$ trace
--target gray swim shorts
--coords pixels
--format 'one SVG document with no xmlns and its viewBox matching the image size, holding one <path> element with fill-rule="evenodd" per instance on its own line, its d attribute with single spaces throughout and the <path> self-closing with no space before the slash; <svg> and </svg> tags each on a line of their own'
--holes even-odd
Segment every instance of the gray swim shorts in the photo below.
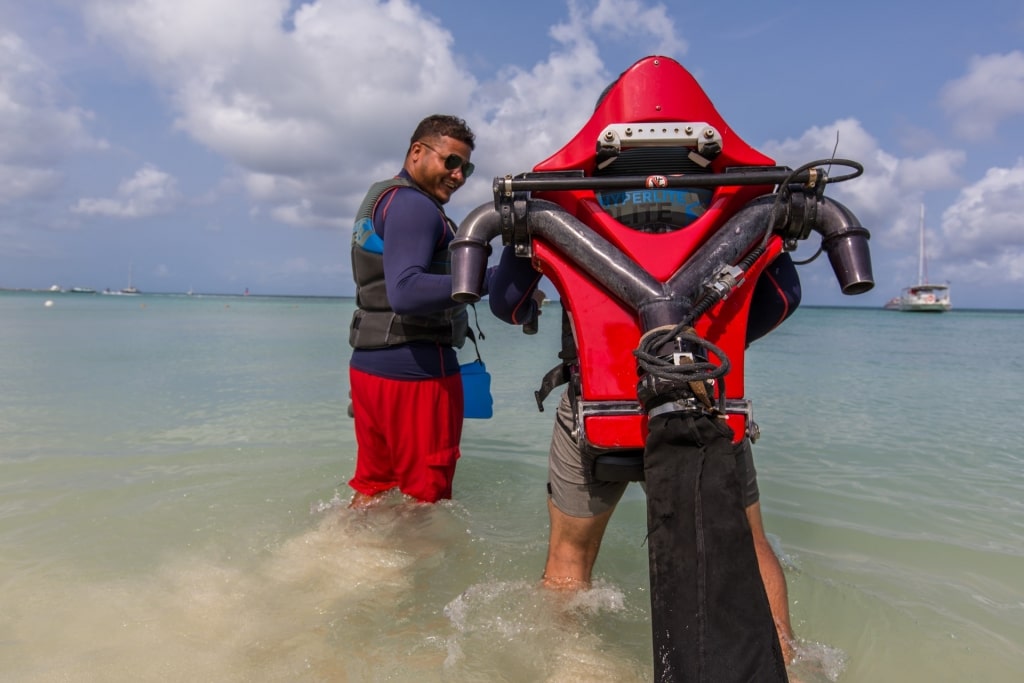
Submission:
<svg viewBox="0 0 1024 683">
<path fill-rule="evenodd" d="M 554 505 L 565 514 L 575 517 L 592 517 L 611 510 L 620 500 L 629 482 L 613 482 L 596 480 L 593 473 L 595 457 L 603 452 L 582 447 L 571 437 L 574 415 L 567 394 L 563 393 L 557 411 L 550 448 L 548 492 Z M 749 439 L 743 439 L 735 448 L 737 475 L 742 487 L 744 508 L 760 500 Z M 630 451 L 613 451 L 619 453 Z"/>
</svg>

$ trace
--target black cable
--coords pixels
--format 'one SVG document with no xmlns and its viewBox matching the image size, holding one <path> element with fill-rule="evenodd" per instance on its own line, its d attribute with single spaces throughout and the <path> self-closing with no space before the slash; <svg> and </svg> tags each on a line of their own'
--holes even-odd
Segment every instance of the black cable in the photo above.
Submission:
<svg viewBox="0 0 1024 683">
<path fill-rule="evenodd" d="M 823 247 L 819 244 L 818 248 L 815 253 L 805 260 L 799 261 L 794 260 L 793 263 L 794 265 L 799 266 L 808 264 L 812 262 L 818 258 L 823 251 Z"/>
<path fill-rule="evenodd" d="M 724 377 L 731 367 L 731 362 L 722 350 L 706 339 L 686 330 L 692 328 L 693 323 L 724 297 L 722 291 L 712 288 L 707 288 L 684 320 L 671 328 L 644 338 L 633 353 L 641 371 L 673 386 L 711 380 L 716 381 L 720 407 L 724 413 L 725 389 Z M 821 183 L 837 183 L 853 179 L 863 174 L 863 166 L 857 161 L 833 158 L 809 162 L 791 171 L 780 185 L 773 202 L 762 242 L 736 265 L 744 274 L 767 249 L 783 199 L 790 196 L 789 186 L 797 175 L 813 167 L 825 164 L 852 167 L 852 172 L 831 178 L 824 174 Z M 677 339 L 712 353 L 719 361 L 718 366 L 708 361 L 696 361 L 685 364 L 676 364 L 670 356 L 662 356 L 656 353 Z M 817 253 L 804 263 L 812 262 L 822 251 L 820 245 Z"/>
<path fill-rule="evenodd" d="M 777 214 L 783 198 L 790 195 L 788 188 L 794 177 L 810 168 L 824 164 L 843 166 L 854 169 L 851 173 L 832 178 L 825 175 L 821 182 L 826 184 L 844 182 L 858 177 L 864 173 L 863 165 L 853 160 L 831 158 L 833 159 L 819 159 L 804 164 L 792 171 L 779 186 L 779 189 L 775 196 L 770 213 L 766 231 L 762 241 L 762 246 L 766 248 L 776 221 Z"/>
<path fill-rule="evenodd" d="M 637 360 L 638 367 L 645 373 L 674 386 L 678 386 L 692 382 L 702 382 L 713 380 L 717 383 L 720 402 L 724 412 L 725 389 L 724 378 L 732 366 L 725 353 L 719 347 L 694 333 L 685 331 L 690 326 L 684 322 L 664 331 L 645 338 L 633 353 Z M 657 351 L 677 339 L 690 343 L 709 352 L 719 359 L 719 364 L 696 360 L 692 363 L 678 365 L 674 363 L 672 358 L 658 355 Z"/>
</svg>

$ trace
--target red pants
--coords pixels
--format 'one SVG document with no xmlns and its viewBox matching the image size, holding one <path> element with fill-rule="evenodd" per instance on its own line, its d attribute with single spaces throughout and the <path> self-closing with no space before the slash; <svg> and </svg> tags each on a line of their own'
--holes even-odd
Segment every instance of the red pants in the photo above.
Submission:
<svg viewBox="0 0 1024 683">
<path fill-rule="evenodd" d="M 447 377 L 416 380 L 395 380 L 378 377 L 350 368 L 353 414 L 358 448 L 355 474 L 348 484 L 357 491 L 370 496 L 397 487 L 405 494 L 425 502 L 451 498 L 452 487 L 463 423 L 463 390 L 459 374 Z"/>
</svg>

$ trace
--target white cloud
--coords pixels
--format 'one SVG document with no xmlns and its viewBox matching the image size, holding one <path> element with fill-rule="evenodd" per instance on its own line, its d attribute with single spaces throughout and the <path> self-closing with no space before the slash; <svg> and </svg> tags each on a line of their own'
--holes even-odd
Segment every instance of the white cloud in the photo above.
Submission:
<svg viewBox="0 0 1024 683">
<path fill-rule="evenodd" d="M 122 182 L 117 189 L 117 198 L 82 198 L 71 209 L 76 213 L 90 215 L 99 215 L 120 218 L 139 218 L 167 212 L 177 204 L 180 198 L 175 178 L 151 165 L 145 165 L 132 177 Z"/>
<path fill-rule="evenodd" d="M 176 125 L 202 144 L 238 164 L 253 200 L 265 204 L 266 214 L 292 225 L 333 226 L 347 223 L 369 182 L 399 170 L 410 133 L 422 117 L 439 111 L 463 116 L 478 135 L 478 177 L 452 201 L 453 216 L 487 199 L 492 175 L 528 169 L 570 138 L 589 115 L 590 105 L 611 79 L 600 58 L 595 36 L 623 41 L 640 39 L 668 53 L 685 50 L 663 5 L 648 6 L 635 0 L 601 0 L 592 6 L 569 2 L 570 18 L 550 31 L 561 48 L 530 67 L 507 67 L 486 83 L 480 83 L 460 65 L 451 33 L 418 6 L 408 1 L 319 0 L 300 5 L 289 18 L 289 0 L 181 0 L 173 4 L 157 0 L 96 1 L 89 3 L 86 16 L 93 32 L 122 49 L 168 93 L 176 109 Z"/>
<path fill-rule="evenodd" d="M 1024 52 L 1014 51 L 1009 53 L 983 56 L 972 58 L 966 75 L 947 84 L 942 90 L 941 101 L 948 114 L 957 122 L 958 133 L 972 140 L 993 136 L 998 125 L 1006 119 L 1024 114 Z"/>
<path fill-rule="evenodd" d="M 367 174 L 387 159 L 385 175 L 393 174 L 400 165 L 409 134 L 422 117 L 436 111 L 465 111 L 477 83 L 452 58 L 452 35 L 418 7 L 404 0 L 377 3 L 354 0 L 321 0 L 297 8 L 289 31 L 283 24 L 290 4 L 287 0 L 182 0 L 173 4 L 154 0 L 125 0 L 119 3 L 93 2 L 85 13 L 94 32 L 124 50 L 168 92 L 177 109 L 177 126 L 204 145 L 236 163 L 245 172 L 287 180 L 276 189 L 291 185 L 280 215 L 294 219 L 294 202 L 306 198 L 309 224 L 320 224 L 336 215 L 338 183 L 366 186 L 373 177 Z M 247 185 L 258 189 L 266 184 L 255 180 Z"/>
<path fill-rule="evenodd" d="M 475 126 L 479 142 L 476 159 L 481 173 L 489 177 L 528 170 L 567 142 L 588 119 L 598 95 L 611 80 L 601 60 L 596 47 L 579 15 L 573 15 L 569 22 L 553 27 L 551 33 L 562 47 L 529 69 L 513 66 L 502 70 L 493 81 L 482 85 L 471 108 L 471 120 L 484 122 Z"/>
<path fill-rule="evenodd" d="M 609 72 L 601 58 L 599 40 L 613 35 L 617 40 L 653 41 L 657 52 L 682 56 L 686 44 L 676 36 L 674 26 L 662 5 L 650 7 L 633 0 L 600 0 L 594 8 L 574 0 L 568 3 L 569 19 L 549 29 L 559 47 L 544 59 L 528 67 L 510 66 L 500 71 L 493 80 L 481 84 L 472 100 L 469 119 L 483 122 L 475 125 L 479 144 L 475 157 L 479 175 L 489 180 L 496 176 L 526 171 L 555 152 L 572 138 L 589 118 L 600 94 L 618 75 L 619 71 Z M 464 191 L 452 200 L 452 210 L 468 209 L 490 198 Z"/>
<path fill-rule="evenodd" d="M 295 226 L 315 226 L 335 228 L 342 228 L 350 225 L 351 221 L 342 217 L 330 218 L 318 216 L 313 212 L 313 202 L 307 198 L 302 198 L 290 204 L 282 204 L 275 207 L 271 213 L 273 218 L 282 223 Z"/>
<path fill-rule="evenodd" d="M 627 64 L 604 65 L 602 46 L 643 43 L 645 52 L 682 56 L 687 48 L 665 6 L 633 0 L 568 0 L 566 19 L 548 30 L 556 49 L 532 62 L 514 62 L 483 80 L 466 71 L 449 30 L 411 1 L 318 0 L 297 5 L 289 0 L 185 0 L 91 0 L 84 15 L 95 36 L 130 56 L 134 64 L 164 91 L 174 108 L 175 126 L 237 167 L 236 177 L 253 203 L 251 214 L 292 226 L 345 229 L 369 181 L 397 172 L 412 128 L 427 113 L 446 112 L 464 116 L 478 135 L 477 174 L 447 208 L 455 219 L 490 197 L 491 177 L 528 170 L 567 143 L 586 121 L 599 94 Z M 887 248 L 912 255 L 916 241 L 919 205 L 930 194 L 958 187 L 967 156 L 963 150 L 938 146 L 916 154 L 882 145 L 858 118 L 849 117 L 811 128 L 796 137 L 758 145 L 758 149 L 791 166 L 832 156 L 839 133 L 836 156 L 864 163 L 864 176 L 830 188 L 828 193 L 851 207 L 873 234 L 873 250 L 884 258 Z M 942 100 L 953 116 L 965 115 L 984 132 L 1023 109 L 1024 55 L 1016 53 L 974 59 L 966 76 L 947 85 Z M 124 190 L 114 199 L 82 200 L 77 211 L 125 215 L 151 210 L 160 202 L 129 201 Z M 984 259 L 988 243 L 982 231 L 972 227 L 959 231 L 955 245 L 938 238 L 932 247 L 938 253 L 957 251 Z M 969 226 L 984 225 L 982 206 Z M 848 170 L 833 166 L 833 177 Z"/>
<path fill-rule="evenodd" d="M 62 177 L 56 167 L 74 152 L 84 149 L 102 148 L 107 143 L 91 138 L 84 128 L 90 113 L 65 103 L 59 79 L 29 48 L 20 37 L 10 32 L 0 32 L 0 204 L 23 198 L 38 197 L 49 193 L 59 185 Z"/>
<path fill-rule="evenodd" d="M 857 161 L 864 166 L 864 174 L 856 179 L 830 186 L 827 192 L 852 208 L 865 226 L 871 229 L 874 239 L 884 235 L 886 240 L 897 245 L 909 245 L 916 240 L 919 206 L 926 191 L 952 188 L 958 184 L 957 168 L 964 164 L 964 153 L 958 150 L 936 149 L 921 157 L 899 157 L 879 145 L 878 140 L 864 129 L 858 120 L 843 119 L 826 126 L 812 127 L 799 137 L 765 143 L 758 148 L 782 164 L 794 167 L 819 159 L 826 160 L 833 156 Z M 846 168 L 835 166 L 830 170 L 833 177 L 850 172 Z"/>
<path fill-rule="evenodd" d="M 965 187 L 957 172 L 967 158 L 962 150 L 935 149 L 919 157 L 901 157 L 880 148 L 878 141 L 864 130 L 856 120 L 840 120 L 831 125 L 811 128 L 798 138 L 768 142 L 758 148 L 786 165 L 795 166 L 815 158 L 829 158 L 839 130 L 838 156 L 860 161 L 866 169 L 862 177 L 830 187 L 827 193 L 848 205 L 872 233 L 871 248 L 879 263 L 895 258 L 900 272 L 915 272 L 921 207 L 928 194 L 961 187 L 955 201 L 940 217 L 926 217 L 929 260 L 941 265 L 941 278 L 956 282 L 993 284 L 1024 281 L 1024 234 L 1020 218 L 1024 213 L 1024 158 L 1009 168 L 990 168 L 981 179 Z M 876 276 L 884 271 L 876 265 Z M 843 170 L 833 168 L 833 176 Z"/>
<path fill-rule="evenodd" d="M 301 192 L 302 184 L 297 180 L 285 177 L 263 173 L 249 173 L 244 176 L 244 183 L 247 193 L 258 201 L 272 203 L 282 201 Z"/>
<path fill-rule="evenodd" d="M 983 275 L 998 281 L 1015 274 L 1015 280 L 1024 279 L 1024 230 L 1021 226 L 1021 218 L 1024 214 L 1024 159 L 1019 159 L 1012 168 L 990 168 L 982 179 L 962 189 L 956 201 L 942 215 L 942 231 L 948 252 L 960 262 L 973 262 L 982 268 L 970 279 L 977 280 Z M 956 268 L 962 277 L 967 277 L 963 265 Z"/>
<path fill-rule="evenodd" d="M 38 168 L 0 163 L 0 205 L 19 199 L 44 195 L 48 193 L 59 185 L 62 177 L 60 173 L 52 169 Z"/>
<path fill-rule="evenodd" d="M 638 0 L 599 0 L 597 6 L 591 10 L 584 10 L 589 16 L 589 23 L 595 30 L 600 31 L 608 37 L 623 40 L 632 40 L 638 35 L 655 39 L 646 47 L 650 54 L 673 56 L 679 59 L 687 50 L 687 43 L 677 36 L 674 22 L 665 5 L 659 4 L 652 6 Z M 575 14 L 580 12 L 580 2 L 571 2 Z"/>
</svg>

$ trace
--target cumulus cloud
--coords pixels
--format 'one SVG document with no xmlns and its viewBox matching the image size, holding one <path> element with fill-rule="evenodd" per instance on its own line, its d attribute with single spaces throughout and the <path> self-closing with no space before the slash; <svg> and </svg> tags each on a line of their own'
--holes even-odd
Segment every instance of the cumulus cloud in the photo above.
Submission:
<svg viewBox="0 0 1024 683">
<path fill-rule="evenodd" d="M 62 177 L 57 168 L 71 154 L 80 150 L 104 147 L 106 143 L 91 137 L 85 129 L 91 113 L 66 103 L 59 79 L 47 65 L 14 33 L 0 31 L 0 205 L 22 198 L 40 197 L 49 193 L 60 183 Z"/>
<path fill-rule="evenodd" d="M 587 121 L 593 105 L 580 106 L 581 102 L 594 102 L 601 91 L 614 77 L 607 72 L 599 55 L 599 51 L 588 28 L 588 19 L 575 3 L 571 3 L 569 20 L 552 28 L 550 33 L 559 47 L 544 60 L 529 67 L 509 66 L 499 72 L 494 80 L 481 85 L 470 111 L 472 120 L 484 122 L 477 126 L 479 167 L 486 177 L 527 171 L 565 143 Z"/>
<path fill-rule="evenodd" d="M 292 190 L 285 206 L 306 199 L 310 224 L 321 224 L 340 212 L 335 196 L 339 186 L 365 185 L 373 170 L 392 175 L 400 165 L 407 138 L 420 118 L 436 111 L 465 111 L 476 81 L 453 60 L 451 34 L 419 7 L 405 0 L 380 3 L 355 0 L 322 0 L 302 5 L 292 15 L 289 0 L 182 0 L 173 4 L 156 0 L 125 0 L 121 2 L 92 2 L 85 13 L 92 31 L 124 49 L 168 93 L 176 108 L 176 125 L 199 142 L 237 164 L 243 173 L 258 176 L 247 187 L 265 187 L 267 177 L 289 180 Z M 283 210 L 278 215 L 295 218 L 295 211 Z"/>
<path fill-rule="evenodd" d="M 570 3 L 575 16 L 589 16 L 589 25 L 595 30 L 604 34 L 611 39 L 632 40 L 638 35 L 651 38 L 651 54 L 666 55 L 680 57 L 687 51 L 687 43 L 677 36 L 674 22 L 665 5 L 659 4 L 652 6 L 638 0 L 600 0 L 595 8 L 587 9 L 578 2 Z"/>
<path fill-rule="evenodd" d="M 811 128 L 798 138 L 769 142 L 758 147 L 781 163 L 793 166 L 814 158 L 830 158 L 838 134 L 838 156 L 858 160 L 866 167 L 863 177 L 828 188 L 828 194 L 856 209 L 857 216 L 872 232 L 872 249 L 877 257 L 892 258 L 902 272 L 913 272 L 916 267 L 921 205 L 930 193 L 959 189 L 954 202 L 940 216 L 926 217 L 929 260 L 941 262 L 942 279 L 965 283 L 1021 282 L 1024 278 L 1024 230 L 1020 230 L 1020 216 L 1024 215 L 1024 158 L 1009 168 L 989 168 L 981 179 L 964 187 L 958 171 L 967 161 L 963 150 L 937 148 L 919 156 L 901 156 L 881 148 L 876 138 L 865 131 L 858 121 L 846 118 L 831 125 Z"/>
<path fill-rule="evenodd" d="M 92 1 L 84 12 L 93 34 L 123 50 L 167 92 L 175 107 L 177 127 L 238 166 L 254 201 L 264 204 L 264 213 L 290 225 L 335 227 L 349 220 L 369 180 L 394 174 L 400 166 L 410 133 L 421 118 L 436 111 L 463 114 L 479 135 L 477 155 L 480 178 L 528 169 L 568 139 L 586 119 L 588 107 L 579 107 L 581 101 L 592 102 L 611 78 L 600 58 L 594 36 L 621 41 L 642 36 L 645 45 L 678 55 L 686 49 L 664 7 L 631 0 L 570 1 L 568 20 L 549 30 L 559 48 L 533 65 L 507 68 L 483 83 L 462 67 L 451 33 L 422 8 L 410 1 L 317 0 L 294 7 L 290 0 L 180 0 L 172 4 L 160 0 Z M 458 194 L 450 208 L 455 215 L 479 201 L 480 194 L 468 191 Z"/>
<path fill-rule="evenodd" d="M 1014 167 L 989 169 L 982 179 L 962 189 L 955 203 L 946 210 L 942 217 L 942 233 L 950 255 L 955 257 L 954 271 L 960 279 L 977 282 L 987 279 L 1024 281 L 1024 232 L 1021 228 L 1021 217 L 1024 213 L 1024 159 L 1018 159 Z"/>
<path fill-rule="evenodd" d="M 60 173 L 53 169 L 37 168 L 21 165 L 0 163 L 0 206 L 19 199 L 44 195 L 48 193 L 60 184 L 62 177 Z"/>
<path fill-rule="evenodd" d="M 640 36 L 651 51 L 682 56 L 687 49 L 664 6 L 632 0 L 569 0 L 567 19 L 548 29 L 556 49 L 532 64 L 507 66 L 484 81 L 464 70 L 449 30 L 410 0 L 366 3 L 358 0 L 319 0 L 294 7 L 288 0 L 185 0 L 172 4 L 157 0 L 91 2 L 86 13 L 93 32 L 119 46 L 166 91 L 174 105 L 177 128 L 234 163 L 257 213 L 285 225 L 344 229 L 369 180 L 397 171 L 411 130 L 422 116 L 437 111 L 462 112 L 478 134 L 478 175 L 448 208 L 457 218 L 486 198 L 488 177 L 528 170 L 571 138 L 588 117 L 592 103 L 623 65 L 610 72 L 601 58 L 601 44 Z M 918 156 L 883 147 L 858 119 L 848 118 L 811 128 L 795 138 L 768 142 L 758 148 L 790 166 L 835 155 L 864 163 L 864 177 L 829 189 L 832 195 L 851 206 L 875 235 L 875 242 L 911 252 L 916 239 L 919 206 L 927 193 L 957 187 L 966 154 L 961 150 L 938 147 Z M 1024 73 L 1024 56 L 1014 54 L 974 59 L 966 77 L 949 85 L 942 95 L 946 108 L 956 116 L 970 109 L 972 124 L 989 130 L 1024 102 L 1016 93 Z M 76 211 L 134 216 L 166 204 L 155 183 L 150 195 L 121 190 L 115 199 L 82 200 Z M 970 251 L 981 234 L 961 234 L 956 248 Z M 934 246 L 937 253 L 946 248 L 940 239 Z"/>
<path fill-rule="evenodd" d="M 117 189 L 116 198 L 82 198 L 71 209 L 77 214 L 96 215 L 120 218 L 138 218 L 164 213 L 172 209 L 180 199 L 176 178 L 151 165 L 145 165 L 132 177 L 122 182 Z"/>
<path fill-rule="evenodd" d="M 313 209 L 313 202 L 308 198 L 301 198 L 294 202 L 276 206 L 271 213 L 272 217 L 284 224 L 296 226 L 309 226 L 340 227 L 349 223 L 346 219 L 317 216 Z"/>
<path fill-rule="evenodd" d="M 902 157 L 881 147 L 877 139 L 865 130 L 857 119 L 841 119 L 831 124 L 810 128 L 797 138 L 766 142 L 758 148 L 780 163 L 793 167 L 818 159 L 845 158 L 857 161 L 864 166 L 864 174 L 855 180 L 830 186 L 828 194 L 856 209 L 857 215 L 877 235 L 884 235 L 887 242 L 897 245 L 909 245 L 916 239 L 919 221 L 919 206 L 926 192 L 954 187 L 959 183 L 957 169 L 966 161 L 962 150 L 937 149 L 918 157 Z M 846 174 L 850 169 L 836 166 L 831 169 L 831 176 Z"/>
<path fill-rule="evenodd" d="M 986 138 L 993 135 L 998 125 L 1006 119 L 1024 114 L 1024 52 L 1014 51 L 1009 53 L 974 57 L 970 62 L 967 74 L 947 84 L 941 92 L 941 103 L 947 112 L 957 123 L 960 134 L 972 139 Z"/>
</svg>

